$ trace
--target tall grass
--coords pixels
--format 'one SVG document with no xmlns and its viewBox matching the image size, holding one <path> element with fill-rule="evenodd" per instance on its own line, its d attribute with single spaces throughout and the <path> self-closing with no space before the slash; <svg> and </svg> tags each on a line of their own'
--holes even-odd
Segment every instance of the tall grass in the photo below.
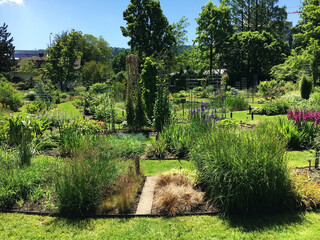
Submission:
<svg viewBox="0 0 320 240">
<path fill-rule="evenodd" d="M 89 216 L 95 214 L 100 203 L 104 192 L 111 188 L 120 170 L 115 161 L 110 158 L 103 144 L 97 142 L 86 142 L 71 159 L 66 160 L 62 169 L 58 169 L 57 176 L 55 180 L 55 190 L 57 203 L 59 212 L 64 216 L 80 217 Z"/>
<path fill-rule="evenodd" d="M 284 206 L 290 190 L 291 184 L 286 164 L 285 147 L 285 143 L 279 135 L 262 133 L 256 130 L 250 131 L 231 129 L 221 129 L 217 128 L 216 131 L 212 131 L 206 137 L 200 138 L 192 150 L 191 155 L 192 160 L 194 161 L 198 171 L 200 182 L 204 185 L 209 197 L 225 212 L 251 212 L 263 210 L 267 210 Z"/>
</svg>

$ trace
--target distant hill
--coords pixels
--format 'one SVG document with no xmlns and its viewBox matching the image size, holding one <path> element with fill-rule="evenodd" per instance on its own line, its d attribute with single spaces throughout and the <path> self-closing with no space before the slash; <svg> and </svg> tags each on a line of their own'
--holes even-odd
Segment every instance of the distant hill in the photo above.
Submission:
<svg viewBox="0 0 320 240">
<path fill-rule="evenodd" d="M 126 50 L 126 48 L 111 47 L 113 56 L 116 56 L 120 53 Z"/>
</svg>

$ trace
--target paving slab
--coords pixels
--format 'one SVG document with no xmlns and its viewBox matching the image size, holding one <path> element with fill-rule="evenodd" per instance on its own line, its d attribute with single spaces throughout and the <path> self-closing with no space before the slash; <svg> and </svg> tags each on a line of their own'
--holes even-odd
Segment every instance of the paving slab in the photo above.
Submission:
<svg viewBox="0 0 320 240">
<path fill-rule="evenodd" d="M 137 214 L 151 214 L 151 212 L 153 200 L 157 176 L 147 176 L 146 179 L 140 198 L 136 213 Z"/>
</svg>

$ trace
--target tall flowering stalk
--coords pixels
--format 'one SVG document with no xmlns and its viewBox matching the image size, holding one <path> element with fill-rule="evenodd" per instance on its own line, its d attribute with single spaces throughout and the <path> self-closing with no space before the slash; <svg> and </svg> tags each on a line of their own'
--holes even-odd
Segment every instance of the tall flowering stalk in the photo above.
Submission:
<svg viewBox="0 0 320 240">
<path fill-rule="evenodd" d="M 217 110 L 216 109 L 212 110 L 207 106 L 207 103 L 205 102 L 201 102 L 201 106 L 199 109 L 198 107 L 193 109 L 191 107 L 190 110 L 190 114 L 192 119 L 202 119 L 206 124 L 208 121 L 212 121 L 215 122 L 219 120 L 219 119 L 216 114 L 217 112 Z M 211 110 L 211 112 L 209 111 Z"/>
<path fill-rule="evenodd" d="M 289 110 L 287 116 L 289 121 L 290 120 L 294 120 L 297 125 L 299 125 L 304 122 L 313 122 L 317 125 L 320 125 L 320 112 L 315 112 L 307 110 L 301 111 L 303 110 L 292 110 L 294 111 Z"/>
</svg>

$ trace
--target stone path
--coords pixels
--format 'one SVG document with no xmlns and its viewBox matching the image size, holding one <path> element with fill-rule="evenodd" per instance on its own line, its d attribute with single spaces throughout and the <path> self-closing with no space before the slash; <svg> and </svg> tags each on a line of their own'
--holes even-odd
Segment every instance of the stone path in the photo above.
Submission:
<svg viewBox="0 0 320 240">
<path fill-rule="evenodd" d="M 136 214 L 151 214 L 152 205 L 153 201 L 154 193 L 156 182 L 157 176 L 147 176 L 146 179 L 140 198 L 140 200 L 137 209 Z"/>
</svg>

